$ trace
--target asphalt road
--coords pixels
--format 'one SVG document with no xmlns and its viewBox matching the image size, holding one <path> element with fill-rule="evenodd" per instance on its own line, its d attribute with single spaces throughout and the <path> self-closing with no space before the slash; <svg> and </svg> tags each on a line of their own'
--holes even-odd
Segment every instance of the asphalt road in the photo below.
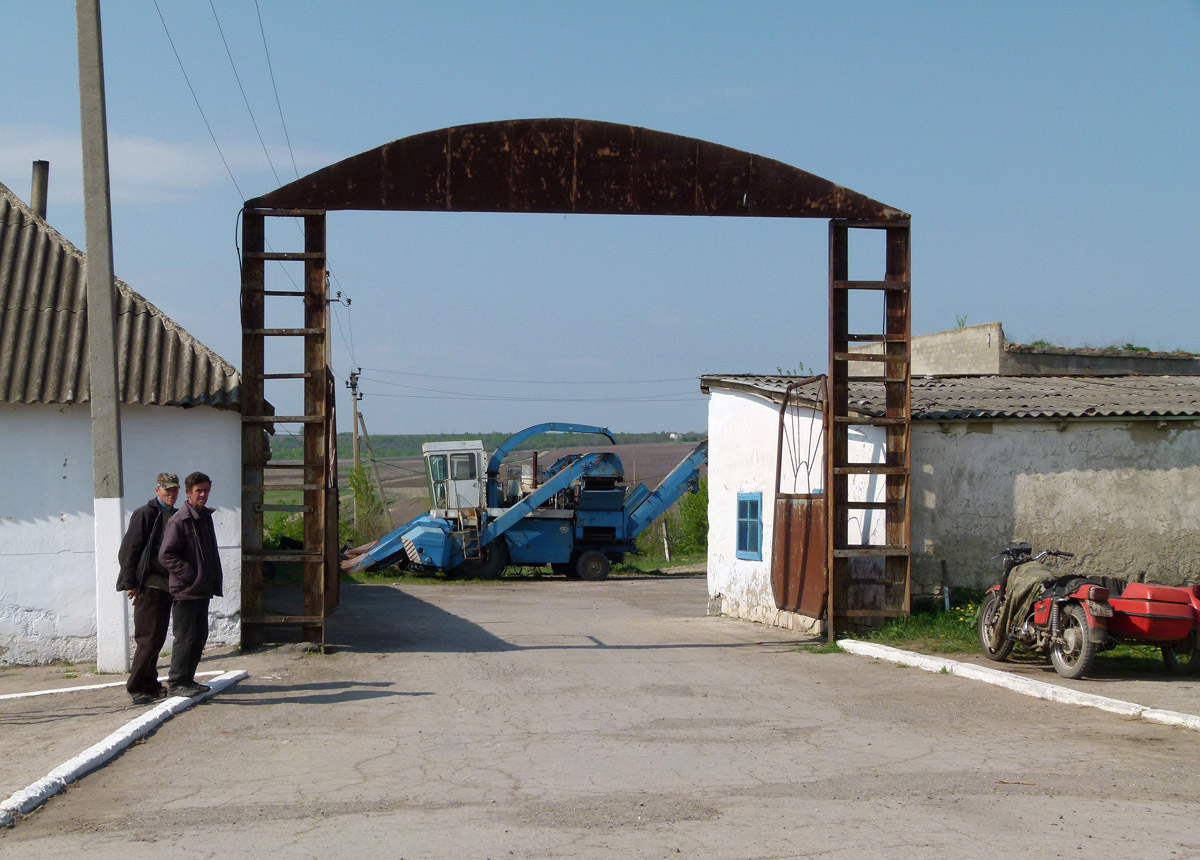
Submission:
<svg viewBox="0 0 1200 860">
<path fill-rule="evenodd" d="M 703 617 L 707 600 L 703 577 L 585 582 L 549 581 L 410 587 L 348 586 L 331 628 L 332 654 L 321 656 L 286 648 L 218 657 L 221 668 L 247 668 L 252 677 L 186 712 L 0 835 L 4 858 L 391 858 L 782 858 L 1011 857 L 1170 858 L 1200 855 L 1196 800 L 1200 787 L 1200 744 L 1195 732 L 1027 698 L 1005 690 L 844 654 L 799 653 L 790 634 L 745 622 Z M 7 747 L 116 715 L 123 692 L 74 693 L 75 704 L 34 700 L 0 709 Z M 76 721 L 55 711 L 74 708 Z"/>
</svg>

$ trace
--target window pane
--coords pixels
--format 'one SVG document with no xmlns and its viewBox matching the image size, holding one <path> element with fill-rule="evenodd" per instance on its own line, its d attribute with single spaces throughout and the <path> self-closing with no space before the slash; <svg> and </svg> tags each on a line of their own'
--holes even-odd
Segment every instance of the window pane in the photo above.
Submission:
<svg viewBox="0 0 1200 860">
<path fill-rule="evenodd" d="M 451 476 L 453 480 L 472 480 L 476 478 L 476 457 L 472 454 L 456 454 L 451 456 L 450 460 L 451 470 Z"/>
<path fill-rule="evenodd" d="M 447 461 L 445 455 L 435 455 L 429 460 L 432 479 L 436 482 L 447 480 Z"/>
</svg>

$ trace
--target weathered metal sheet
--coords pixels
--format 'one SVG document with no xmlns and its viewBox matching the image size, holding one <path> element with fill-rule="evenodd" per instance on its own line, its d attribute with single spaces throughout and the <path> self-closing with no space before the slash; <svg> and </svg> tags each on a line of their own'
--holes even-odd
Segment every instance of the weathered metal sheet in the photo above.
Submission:
<svg viewBox="0 0 1200 860">
<path fill-rule="evenodd" d="M 774 598 L 777 608 L 802 614 L 819 619 L 824 617 L 828 584 L 827 569 L 827 528 L 824 495 L 810 496 L 785 496 L 776 498 L 773 531 L 773 543 L 771 559 L 771 579 Z"/>
<path fill-rule="evenodd" d="M 912 420 L 1015 419 L 1065 419 L 1137 417 L 1179 418 L 1200 416 L 1200 375 L 1064 376 L 977 376 L 913 378 L 912 383 Z M 701 377 L 701 390 L 730 389 L 754 393 L 776 402 L 782 399 L 790 381 L 788 377 L 748 375 L 709 375 Z M 881 417 L 885 414 L 883 386 L 877 383 L 850 383 L 849 406 L 857 415 Z M 819 407 L 822 402 L 821 385 L 814 383 L 796 389 L 791 398 Z"/>
<path fill-rule="evenodd" d="M 4 186 L 0 184 L 0 345 L 0 402 L 69 404 L 89 402 L 87 311 L 84 255 Z M 190 406 L 201 405 L 240 409 L 240 378 L 232 365 L 217 356 L 124 282 L 117 280 L 117 343 L 120 398 L 123 404 Z"/>
<path fill-rule="evenodd" d="M 344 160 L 248 202 L 247 207 L 273 209 L 388 210 L 799 217 L 905 221 L 908 214 L 782 162 L 704 141 L 633 126 L 577 119 L 527 119 L 456 126 L 400 139 Z"/>
</svg>

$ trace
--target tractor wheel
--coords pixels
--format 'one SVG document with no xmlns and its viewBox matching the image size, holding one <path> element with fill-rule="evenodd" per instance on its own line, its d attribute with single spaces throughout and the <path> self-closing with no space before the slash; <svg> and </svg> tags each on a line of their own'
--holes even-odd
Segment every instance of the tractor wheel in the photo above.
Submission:
<svg viewBox="0 0 1200 860">
<path fill-rule="evenodd" d="M 598 581 L 606 579 L 610 573 L 611 563 L 605 554 L 597 550 L 586 550 L 579 555 L 573 565 L 577 577 L 582 580 L 589 581 Z"/>
<path fill-rule="evenodd" d="M 509 556 L 506 543 L 502 537 L 481 549 L 481 558 L 466 560 L 449 572 L 456 577 L 491 580 L 499 577 L 507 566 L 509 561 Z"/>
</svg>

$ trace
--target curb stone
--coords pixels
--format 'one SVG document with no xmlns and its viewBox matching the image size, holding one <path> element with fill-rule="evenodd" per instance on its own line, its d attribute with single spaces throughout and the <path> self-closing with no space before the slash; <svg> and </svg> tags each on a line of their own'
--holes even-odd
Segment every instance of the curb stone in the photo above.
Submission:
<svg viewBox="0 0 1200 860">
<path fill-rule="evenodd" d="M 12 825 L 19 816 L 28 814 L 73 782 L 104 764 L 176 714 L 189 708 L 196 703 L 212 696 L 234 683 L 248 677 L 246 670 L 237 670 L 224 673 L 208 682 L 210 691 L 194 698 L 179 696 L 168 698 L 73 758 L 53 770 L 46 776 L 0 802 L 0 828 Z"/>
<path fill-rule="evenodd" d="M 844 639 L 836 643 L 847 652 L 911 666 L 932 672 L 943 672 L 1009 689 L 1022 694 L 1049 701 L 1095 708 L 1124 716 L 1135 717 L 1159 724 L 1178 726 L 1200 731 L 1200 716 L 1178 712 L 1151 708 L 1138 704 L 1063 687 L 1033 679 L 1015 676 L 1003 671 L 858 640 Z"/>
</svg>

